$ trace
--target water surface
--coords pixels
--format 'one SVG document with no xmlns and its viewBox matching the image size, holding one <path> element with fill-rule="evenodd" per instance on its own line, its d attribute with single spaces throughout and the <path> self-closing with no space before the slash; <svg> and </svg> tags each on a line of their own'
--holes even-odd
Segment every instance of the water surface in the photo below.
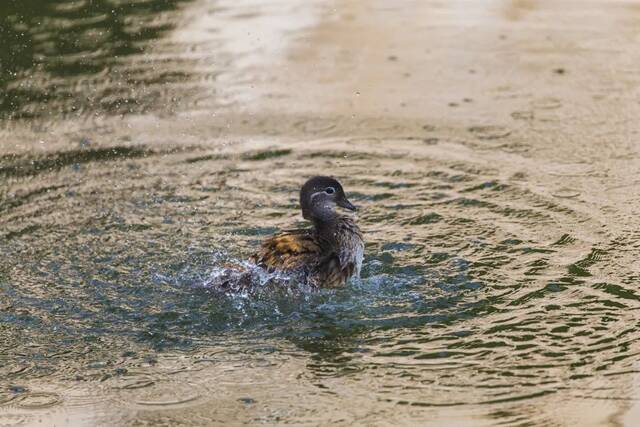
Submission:
<svg viewBox="0 0 640 427">
<path fill-rule="evenodd" d="M 354 2 L 349 5 L 286 2 L 250 3 L 151 0 L 134 2 L 65 1 L 11 2 L 1 8 L 2 36 L 12 48 L 2 51 L 0 178 L 0 424 L 19 425 L 53 421 L 78 425 L 338 424 L 529 425 L 633 425 L 638 415 L 638 212 L 637 87 L 640 76 L 627 63 L 635 36 L 629 4 L 592 2 L 581 10 L 549 2 L 415 3 L 412 14 L 390 2 Z M 339 176 L 358 212 L 367 243 L 362 277 L 335 291 L 269 290 L 252 297 L 215 295 L 206 286 L 225 263 L 245 260 L 263 238 L 281 229 L 304 225 L 297 204 L 298 187 L 315 172 Z M 603 17 L 620 31 L 604 34 L 594 26 Z M 409 25 L 413 32 L 391 31 Z"/>
</svg>

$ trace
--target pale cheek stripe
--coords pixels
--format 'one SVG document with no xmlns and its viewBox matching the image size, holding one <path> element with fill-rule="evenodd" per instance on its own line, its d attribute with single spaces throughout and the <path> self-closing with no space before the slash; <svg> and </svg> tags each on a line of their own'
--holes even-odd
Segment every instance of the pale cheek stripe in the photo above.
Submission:
<svg viewBox="0 0 640 427">
<path fill-rule="evenodd" d="M 316 196 L 324 193 L 322 190 L 321 192 L 317 192 L 313 193 L 310 197 L 310 201 L 312 201 Z"/>
</svg>

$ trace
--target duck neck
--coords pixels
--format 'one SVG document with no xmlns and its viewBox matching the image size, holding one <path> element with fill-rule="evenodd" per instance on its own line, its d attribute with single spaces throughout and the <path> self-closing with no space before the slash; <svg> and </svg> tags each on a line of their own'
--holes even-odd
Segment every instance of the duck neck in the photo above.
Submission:
<svg viewBox="0 0 640 427">
<path fill-rule="evenodd" d="M 337 222 L 341 215 L 337 213 L 333 207 L 326 205 L 320 205 L 315 207 L 311 212 L 310 219 L 314 224 L 316 228 L 324 228 L 329 227 L 333 225 Z"/>
<path fill-rule="evenodd" d="M 339 224 L 353 221 L 350 217 L 339 214 L 333 211 L 329 214 L 319 217 L 315 217 L 312 219 L 315 231 L 322 241 L 325 241 L 330 247 L 336 247 L 340 245 L 341 239 L 340 232 L 342 228 Z"/>
</svg>

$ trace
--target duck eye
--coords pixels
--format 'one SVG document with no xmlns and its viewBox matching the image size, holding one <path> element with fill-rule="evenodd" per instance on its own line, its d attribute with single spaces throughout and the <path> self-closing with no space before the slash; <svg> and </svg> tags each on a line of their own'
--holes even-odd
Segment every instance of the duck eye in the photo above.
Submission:
<svg viewBox="0 0 640 427">
<path fill-rule="evenodd" d="M 332 187 L 328 187 L 325 189 L 325 193 L 330 195 L 335 193 L 335 189 Z"/>
</svg>

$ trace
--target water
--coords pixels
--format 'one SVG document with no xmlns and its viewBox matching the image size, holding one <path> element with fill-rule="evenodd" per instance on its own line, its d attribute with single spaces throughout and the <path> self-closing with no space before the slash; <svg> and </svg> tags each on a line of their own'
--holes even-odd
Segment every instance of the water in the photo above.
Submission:
<svg viewBox="0 0 640 427">
<path fill-rule="evenodd" d="M 416 2 L 408 11 L 390 2 L 357 2 L 339 7 L 328 2 L 228 2 L 151 0 L 135 2 L 67 1 L 11 2 L 0 7 L 0 38 L 9 45 L 1 54 L 0 240 L 0 424 L 144 425 L 275 424 L 592 425 L 634 425 L 638 418 L 638 247 L 638 81 L 632 4 L 594 2 L 583 8 L 537 2 Z M 303 224 L 296 199 L 300 185 L 314 172 L 336 175 L 356 205 L 367 244 L 362 278 L 339 290 L 266 290 L 253 296 L 221 296 L 206 287 L 224 263 L 244 261 L 263 238 L 279 230 Z M 415 32 L 394 31 L 410 24 Z"/>
</svg>

